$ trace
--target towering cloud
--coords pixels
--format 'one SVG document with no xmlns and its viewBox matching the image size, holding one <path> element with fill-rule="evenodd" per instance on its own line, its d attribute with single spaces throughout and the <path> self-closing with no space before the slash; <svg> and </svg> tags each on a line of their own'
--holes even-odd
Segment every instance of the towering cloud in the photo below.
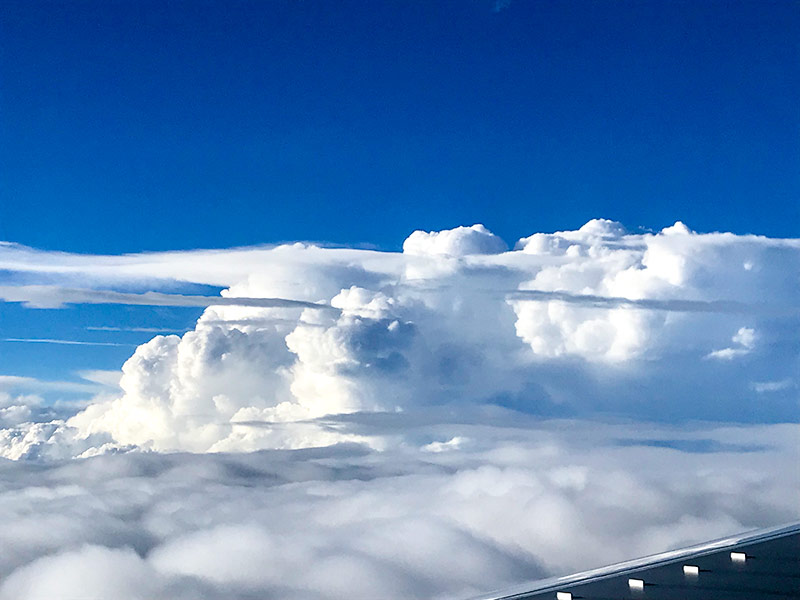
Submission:
<svg viewBox="0 0 800 600">
<path fill-rule="evenodd" d="M 439 232 L 413 232 L 403 245 L 403 254 L 294 245 L 260 249 L 118 257 L 113 279 L 141 277 L 144 268 L 152 268 L 154 277 L 171 278 L 181 270 L 199 284 L 228 279 L 224 305 L 209 305 L 193 330 L 179 336 L 157 336 L 137 349 L 123 367 L 122 395 L 103 398 L 65 421 L 33 425 L 20 424 L 27 409 L 6 406 L 5 456 L 89 453 L 132 447 L 195 452 L 307 447 L 352 440 L 379 446 L 384 442 L 322 426 L 313 420 L 340 413 L 406 411 L 429 406 L 502 405 L 530 414 L 584 414 L 604 411 L 657 419 L 783 420 L 797 418 L 796 374 L 800 320 L 800 242 L 720 233 L 696 234 L 680 222 L 657 233 L 628 233 L 621 224 L 598 218 L 575 230 L 522 238 L 512 251 L 481 224 Z M 44 255 L 10 246 L 1 260 L 9 269 L 63 278 L 66 290 L 76 273 L 103 281 L 110 258 L 98 258 L 97 268 L 77 257 Z M 781 381 L 764 404 L 756 390 L 763 381 Z M 205 260 L 208 269 L 200 276 L 195 262 Z"/>
</svg>

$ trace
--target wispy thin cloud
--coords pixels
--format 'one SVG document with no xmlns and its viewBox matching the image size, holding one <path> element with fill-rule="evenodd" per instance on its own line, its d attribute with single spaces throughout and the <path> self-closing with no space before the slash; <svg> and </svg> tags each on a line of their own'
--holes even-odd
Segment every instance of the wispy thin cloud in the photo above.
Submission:
<svg viewBox="0 0 800 600">
<path fill-rule="evenodd" d="M 133 347 L 137 344 L 109 342 L 90 341 L 62 339 L 46 338 L 2 338 L 1 342 L 18 343 L 36 343 L 49 344 L 68 345 L 91 346 L 122 346 Z"/>
<path fill-rule="evenodd" d="M 183 333 L 190 330 L 186 328 L 150 327 L 126 327 L 104 326 L 88 326 L 84 329 L 91 331 L 120 332 L 160 333 Z"/>
<path fill-rule="evenodd" d="M 119 388 L 121 378 L 122 374 L 121 370 L 107 370 L 95 369 L 93 370 L 85 370 L 76 372 L 76 375 L 87 381 L 111 388 Z"/>
<path fill-rule="evenodd" d="M 0 286 L 0 301 L 20 303 L 33 308 L 59 308 L 73 304 L 110 304 L 148 306 L 192 307 L 201 308 L 212 306 L 235 306 L 269 308 L 301 308 L 338 310 L 328 304 L 281 298 L 230 297 L 174 294 L 150 291 L 143 293 L 131 293 L 106 290 L 69 288 L 47 285 L 24 285 L 20 286 Z"/>
<path fill-rule="evenodd" d="M 763 303 L 748 303 L 726 300 L 715 300 L 711 301 L 676 299 L 634 299 L 628 298 L 596 295 L 574 294 L 556 291 L 530 290 L 515 290 L 506 294 L 508 298 L 514 300 L 525 300 L 542 302 L 557 301 L 594 308 L 601 308 L 612 309 L 626 307 L 673 312 L 742 314 L 749 315 L 794 316 L 800 314 L 800 307 Z"/>
<path fill-rule="evenodd" d="M 782 380 L 772 381 L 751 382 L 751 388 L 757 393 L 762 393 L 777 392 L 789 389 L 795 386 L 794 380 L 787 378 Z"/>
<path fill-rule="evenodd" d="M 707 359 L 711 359 L 727 361 L 743 357 L 750 353 L 750 350 L 745 348 L 722 348 L 724 349 L 715 350 L 709 353 L 704 357 Z"/>
<path fill-rule="evenodd" d="M 91 383 L 87 383 L 53 380 L 43 380 L 31 377 L 11 375 L 0 375 L 0 391 L 9 390 L 17 390 L 37 392 L 56 391 L 64 392 L 95 393 L 101 391 L 103 386 L 99 385 L 95 382 Z"/>
<path fill-rule="evenodd" d="M 109 290 L 84 289 L 45 285 L 22 285 L 18 286 L 0 286 L 0 301 L 19 303 L 32 308 L 62 308 L 68 305 L 85 304 L 110 304 L 140 306 L 161 306 L 203 308 L 213 306 L 234 306 L 264 308 L 304 308 L 339 311 L 328 303 L 271 297 L 231 297 L 175 294 L 151 291 L 143 293 L 118 292 Z M 800 307 L 765 303 L 747 303 L 729 300 L 642 299 L 540 290 L 511 290 L 504 292 L 509 300 L 543 302 L 556 301 L 593 308 L 614 309 L 625 307 L 655 311 L 783 316 L 797 316 L 800 312 Z M 86 330 L 103 331 L 126 331 L 151 333 L 184 332 L 188 330 L 170 328 L 90 326 Z M 430 288 L 424 291 L 443 291 L 443 288 Z M 497 290 L 482 290 L 489 294 L 497 294 Z"/>
<path fill-rule="evenodd" d="M 288 325 L 293 327 L 300 325 L 313 328 L 322 328 L 324 325 L 303 320 L 304 319 L 287 319 L 275 317 L 265 317 L 263 318 L 231 319 L 204 319 L 198 323 L 198 326 L 217 326 L 234 327 L 238 326 L 247 327 L 264 327 L 278 325 Z"/>
<path fill-rule="evenodd" d="M 715 350 L 709 353 L 705 358 L 727 361 L 742 357 L 751 353 L 755 346 L 756 338 L 756 333 L 754 329 L 742 327 L 736 333 L 731 340 L 735 345 L 731 347 Z"/>
</svg>

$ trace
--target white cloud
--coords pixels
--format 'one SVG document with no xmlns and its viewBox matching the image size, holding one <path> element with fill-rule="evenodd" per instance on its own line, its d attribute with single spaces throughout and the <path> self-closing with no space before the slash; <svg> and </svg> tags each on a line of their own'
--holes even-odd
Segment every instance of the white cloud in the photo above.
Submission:
<svg viewBox="0 0 800 600">
<path fill-rule="evenodd" d="M 6 393 L 0 393 L 0 428 L 8 428 L 17 426 L 34 421 L 34 410 L 40 407 L 43 403 L 41 398 L 33 395 L 13 397 Z"/>
<path fill-rule="evenodd" d="M 164 328 L 158 327 L 130 327 L 108 326 L 88 326 L 84 329 L 91 331 L 120 332 L 136 332 L 160 334 L 171 333 L 185 333 L 187 329 Z"/>
<path fill-rule="evenodd" d="M 403 252 L 408 254 L 431 255 L 439 255 L 455 257 L 479 254 L 495 254 L 503 252 L 508 249 L 504 241 L 493 234 L 481 224 L 477 224 L 470 227 L 458 227 L 454 229 L 436 232 L 415 231 L 406 239 L 403 245 Z"/>
<path fill-rule="evenodd" d="M 772 381 L 752 382 L 751 386 L 753 390 L 759 393 L 777 392 L 793 388 L 795 385 L 794 381 L 790 378 L 786 378 L 780 380 Z"/>
<path fill-rule="evenodd" d="M 112 549 L 94 546 L 86 546 L 81 549 L 42 558 L 14 573 L 0 588 L 0 598 L 47 598 L 56 599 L 79 598 L 90 600 L 104 600 L 111 598 L 130 600 L 149 600 L 155 598 L 166 598 L 164 586 L 160 584 L 158 574 L 131 549 Z"/>
<path fill-rule="evenodd" d="M 4 485 L 0 493 L 1 599 L 65 598 L 318 598 L 459 598 L 545 576 L 562 574 L 797 518 L 796 425 L 670 427 L 638 422 L 543 420 L 507 411 L 464 407 L 460 410 L 420 410 L 381 416 L 364 413 L 329 420 L 347 433 L 385 439 L 383 451 L 352 444 L 305 450 L 203 455 L 140 453 L 100 456 L 86 460 L 39 463 L 0 461 Z M 469 443 L 440 453 L 424 451 L 434 440 L 470 439 Z"/>
<path fill-rule="evenodd" d="M 80 371 L 76 374 L 83 379 L 109 388 L 119 388 L 119 384 L 121 377 L 121 372 L 113 370 L 88 370 Z"/>
<path fill-rule="evenodd" d="M 707 356 L 707 358 L 723 360 L 730 360 L 747 355 L 750 351 L 745 348 L 728 347 L 710 352 Z"/>
<path fill-rule="evenodd" d="M 30 308 L 60 308 L 68 304 L 113 304 L 149 306 L 200 307 L 233 305 L 234 306 L 269 307 L 289 307 L 319 309 L 331 309 L 328 305 L 304 301 L 279 298 L 249 298 L 245 297 L 207 296 L 162 293 L 150 291 L 143 293 L 126 293 L 107 290 L 85 289 L 75 289 L 49 285 L 18 285 L 16 286 L 0 286 L 0 300 L 7 302 L 19 302 Z M 64 340 L 20 338 L 6 338 L 6 341 L 36 341 L 71 344 L 92 344 L 92 342 L 83 342 Z"/>
<path fill-rule="evenodd" d="M 537 414 L 611 413 L 661 419 L 796 420 L 797 405 L 782 395 L 752 410 L 752 381 L 780 381 L 793 375 L 799 348 L 795 333 L 800 326 L 800 241 L 718 233 L 697 235 L 680 222 L 657 233 L 632 234 L 613 221 L 594 219 L 576 231 L 535 234 L 519 241 L 514 252 L 481 225 L 440 232 L 413 232 L 400 253 L 318 247 L 296 244 L 276 247 L 99 257 L 46 253 L 11 245 L 0 247 L 0 267 L 27 274 L 26 286 L 5 285 L 6 297 L 41 302 L 149 302 L 208 306 L 194 328 L 180 336 L 157 336 L 139 347 L 123 368 L 119 395 L 104 397 L 51 430 L 77 454 L 100 451 L 85 440 L 94 435 L 101 448 L 137 447 L 155 450 L 222 451 L 309 447 L 347 441 L 379 445 L 383 442 L 319 424 L 319 417 L 365 411 L 393 411 L 443 405 L 502 405 Z M 16 449 L 0 449 L 4 456 L 38 456 L 56 451 L 39 425 L 28 431 L 20 413 L 5 436 Z M 169 293 L 110 292 L 85 285 L 173 285 L 178 281 L 228 286 L 217 299 Z M 731 359 L 747 355 L 746 368 L 730 368 Z M 48 286 L 35 284 L 36 275 L 47 275 Z M 32 454 L 19 445 L 31 439 Z"/>
<path fill-rule="evenodd" d="M 0 391 L 14 390 L 43 391 L 48 391 L 52 390 L 70 392 L 82 392 L 87 393 L 98 392 L 101 388 L 97 385 L 77 382 L 63 381 L 53 381 L 43 380 L 31 377 L 27 377 L 8 375 L 0 375 Z"/>
<path fill-rule="evenodd" d="M 114 347 L 125 346 L 129 346 L 132 344 L 126 344 L 111 342 L 104 342 L 90 341 L 74 340 L 45 338 L 2 338 L 0 342 L 23 343 L 36 343 L 62 345 L 98 346 L 110 346 Z"/>
<path fill-rule="evenodd" d="M 729 347 L 712 351 L 706 356 L 709 358 L 724 360 L 730 360 L 750 354 L 755 347 L 756 333 L 754 329 L 745 327 L 741 327 L 730 340 L 736 345 Z"/>
<path fill-rule="evenodd" d="M 452 450 L 456 450 L 463 446 L 468 440 L 460 436 L 456 436 L 446 441 L 437 441 L 427 444 L 422 447 L 422 451 L 438 453 Z"/>
<path fill-rule="evenodd" d="M 732 341 L 749 350 L 754 349 L 756 337 L 755 330 L 747 327 L 742 327 L 737 331 L 736 335 L 733 336 Z"/>
<path fill-rule="evenodd" d="M 86 401 L 46 401 L 41 395 L 50 393 L 93 394 L 96 402 L 101 399 L 100 393 L 104 391 L 104 387 L 94 384 L 65 381 L 51 381 L 22 376 L 0 375 L 0 456 L 18 458 L 20 454 L 25 452 L 27 444 L 40 439 L 43 434 L 47 438 L 46 432 L 56 430 L 51 422 L 60 422 L 86 406 Z"/>
</svg>

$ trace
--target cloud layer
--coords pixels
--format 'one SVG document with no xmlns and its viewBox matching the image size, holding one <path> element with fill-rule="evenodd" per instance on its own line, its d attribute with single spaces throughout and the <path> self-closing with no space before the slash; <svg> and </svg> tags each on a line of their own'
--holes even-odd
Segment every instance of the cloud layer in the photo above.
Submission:
<svg viewBox="0 0 800 600">
<path fill-rule="evenodd" d="M 4 484 L 0 494 L 0 545 L 0 599 L 69 598 L 257 598 L 367 599 L 461 598 L 548 575 L 562 574 L 797 518 L 797 425 L 730 426 L 677 428 L 639 423 L 536 419 L 502 409 L 464 409 L 456 418 L 448 409 L 379 416 L 362 413 L 333 419 L 327 424 L 385 440 L 383 451 L 352 444 L 317 449 L 229 454 L 114 454 L 76 461 L 39 463 L 0 461 Z"/>
</svg>

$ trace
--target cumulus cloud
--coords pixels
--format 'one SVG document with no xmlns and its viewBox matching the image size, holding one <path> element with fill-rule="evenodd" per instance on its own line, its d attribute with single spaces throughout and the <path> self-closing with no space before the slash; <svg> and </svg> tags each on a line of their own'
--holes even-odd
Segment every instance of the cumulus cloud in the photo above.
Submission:
<svg viewBox="0 0 800 600">
<path fill-rule="evenodd" d="M 101 393 L 107 389 L 103 384 L 65 381 L 50 381 L 27 377 L 0 375 L 0 440 L 15 440 L 19 442 L 25 439 L 25 434 L 32 434 L 32 425 L 57 421 L 67 418 L 85 406 L 86 402 L 46 402 L 40 394 L 50 392 L 65 392 L 71 394 L 94 394 L 99 401 Z M 0 456 L 14 455 L 17 451 L 11 451 L 7 443 L 0 442 L 3 451 Z M 51 429 L 50 425 L 38 426 L 39 432 Z"/>
<path fill-rule="evenodd" d="M 19 445 L 25 439 L 51 454 L 69 438 L 72 453 L 96 452 L 85 440 L 100 439 L 100 447 L 199 452 L 309 447 L 342 442 L 381 443 L 318 424 L 321 416 L 369 411 L 391 412 L 443 405 L 499 405 L 534 414 L 569 415 L 606 412 L 666 420 L 711 419 L 770 422 L 797 419 L 797 398 L 792 387 L 775 390 L 768 405 L 754 403 L 759 391 L 751 381 L 784 381 L 795 373 L 800 325 L 800 241 L 717 233 L 699 235 L 680 222 L 657 233 L 629 233 L 620 223 L 596 218 L 577 230 L 534 234 L 520 240 L 512 251 L 481 224 L 438 232 L 414 231 L 398 253 L 293 244 L 279 247 L 98 257 L 45 253 L 12 245 L 0 246 L 0 265 L 12 273 L 25 273 L 25 285 L 6 284 L 2 292 L 7 299 L 30 302 L 120 302 L 207 306 L 194 328 L 180 335 L 158 335 L 138 348 L 123 367 L 119 394 L 104 397 L 50 429 L 18 422 L 5 436 L 16 441 L 14 452 L 0 445 L 3 456 L 27 455 Z M 76 282 L 115 285 L 177 281 L 227 286 L 218 297 L 156 292 L 123 292 L 75 287 Z M 40 438 L 49 430 L 61 437 L 57 445 Z M 49 284 L 36 283 L 35 276 L 47 276 Z"/>
<path fill-rule="evenodd" d="M 0 392 L 0 426 L 1 430 L 36 421 L 34 414 L 44 403 L 41 397 L 34 395 L 21 395 L 13 396 L 6 392 Z"/>
<path fill-rule="evenodd" d="M 503 252 L 508 249 L 505 242 L 493 234 L 481 224 L 477 224 L 470 227 L 460 227 L 450 230 L 427 232 L 419 230 L 412 233 L 405 241 L 403 245 L 403 252 L 408 254 L 453 256 L 454 257 L 481 254 L 495 254 Z"/>
<path fill-rule="evenodd" d="M 708 354 L 707 358 L 723 360 L 731 360 L 735 358 L 745 356 L 751 352 L 755 346 L 756 336 L 755 330 L 751 328 L 741 327 L 731 339 L 735 346 L 715 350 Z"/>
</svg>

